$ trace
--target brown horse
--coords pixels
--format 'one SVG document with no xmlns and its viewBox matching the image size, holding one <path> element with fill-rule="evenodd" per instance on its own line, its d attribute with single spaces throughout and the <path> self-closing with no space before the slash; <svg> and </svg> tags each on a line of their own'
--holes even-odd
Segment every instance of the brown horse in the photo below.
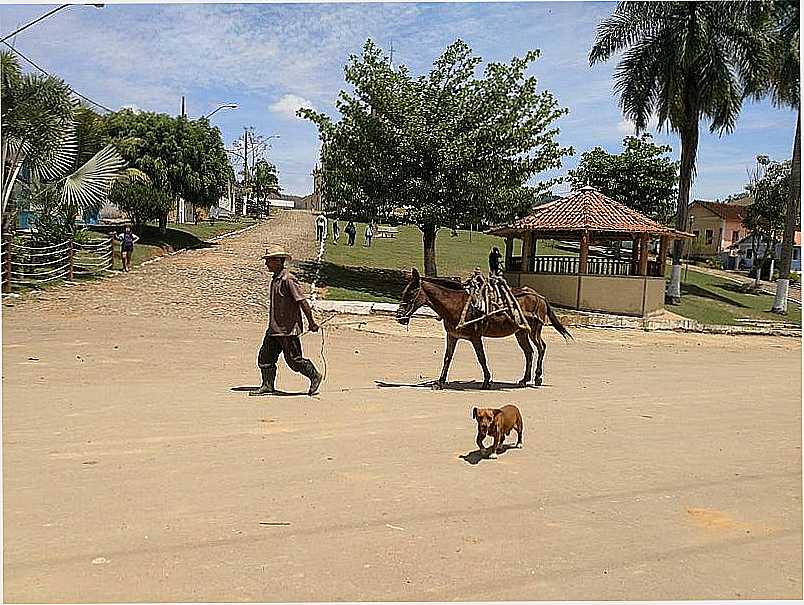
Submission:
<svg viewBox="0 0 804 605">
<path fill-rule="evenodd" d="M 531 381 L 533 350 L 530 340 L 536 345 L 539 353 L 534 384 L 542 385 L 543 363 L 546 345 L 541 335 L 542 327 L 549 322 L 566 340 L 573 337 L 561 323 L 544 297 L 528 287 L 512 289 L 530 327 L 530 332 L 519 328 L 504 314 L 491 315 L 485 320 L 457 329 L 465 305 L 470 296 L 461 284 L 451 280 L 420 276 L 415 267 L 404 291 L 396 315 L 398 322 L 406 326 L 415 311 L 423 306 L 428 306 L 436 312 L 443 322 L 446 333 L 446 347 L 442 372 L 435 386 L 442 389 L 445 384 L 450 365 L 458 339 L 466 339 L 472 343 L 484 374 L 483 389 L 489 389 L 491 382 L 491 375 L 487 365 L 482 339 L 484 337 L 498 338 L 515 335 L 526 359 L 525 373 L 518 385 L 525 386 Z"/>
</svg>

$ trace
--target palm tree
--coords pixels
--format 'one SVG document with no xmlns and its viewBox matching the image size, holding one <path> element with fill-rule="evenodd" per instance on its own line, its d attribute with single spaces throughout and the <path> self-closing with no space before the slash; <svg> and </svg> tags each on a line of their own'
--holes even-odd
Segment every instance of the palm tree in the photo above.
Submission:
<svg viewBox="0 0 804 605">
<path fill-rule="evenodd" d="M 261 209 L 266 201 L 269 195 L 278 193 L 280 189 L 278 175 L 274 165 L 265 160 L 260 160 L 255 164 L 251 180 L 252 192 L 257 200 L 261 203 L 259 205 Z M 266 214 L 270 215 L 270 204 L 266 204 Z"/>
<path fill-rule="evenodd" d="M 801 120 L 800 99 L 800 24 L 800 6 L 798 1 L 776 0 L 774 4 L 777 26 L 772 47 L 773 51 L 770 75 L 769 91 L 773 105 L 790 107 L 798 110 L 797 114 L 790 179 L 790 186 L 788 192 L 786 223 L 782 241 L 782 246 L 775 300 L 771 311 L 783 314 L 787 313 L 787 299 L 794 244 L 795 232 L 800 220 L 800 149 L 801 141 L 800 124 Z"/>
<path fill-rule="evenodd" d="M 110 187 L 125 163 L 117 151 L 108 145 L 78 166 L 79 150 L 74 116 L 78 106 L 71 96 L 71 90 L 63 81 L 55 77 L 23 74 L 14 56 L 4 51 L 0 55 L 0 88 L 0 100 L 3 138 L 1 147 L 3 227 L 8 227 L 15 213 L 7 211 L 19 187 L 26 186 L 19 177 L 24 173 L 26 185 L 36 188 L 36 198 L 53 200 L 53 195 L 43 193 L 45 188 L 51 187 L 58 193 L 62 208 L 67 214 L 99 208 L 106 198 Z"/>
<path fill-rule="evenodd" d="M 695 173 L 700 121 L 705 119 L 711 122 L 710 131 L 725 134 L 733 130 L 745 96 L 756 96 L 761 87 L 769 53 L 768 11 L 765 5 L 757 2 L 742 1 L 725 4 L 717 2 L 620 2 L 612 15 L 599 24 L 596 40 L 589 57 L 590 65 L 605 61 L 620 52 L 624 53 L 616 69 L 614 90 L 621 96 L 619 103 L 625 117 L 633 121 L 638 132 L 645 130 L 652 115 L 657 115 L 659 129 L 665 126 L 680 135 L 681 157 L 676 227 L 680 232 L 686 229 L 690 190 Z M 673 303 L 680 300 L 680 288 L 682 245 L 677 239 L 673 248 L 673 269 L 668 295 Z"/>
</svg>

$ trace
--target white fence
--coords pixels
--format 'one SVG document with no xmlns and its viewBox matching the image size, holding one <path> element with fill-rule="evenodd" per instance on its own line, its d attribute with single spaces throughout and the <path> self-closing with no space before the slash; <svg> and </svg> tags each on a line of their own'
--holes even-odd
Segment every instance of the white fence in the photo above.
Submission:
<svg viewBox="0 0 804 605">
<path fill-rule="evenodd" d="M 111 269 L 113 261 L 113 239 L 110 238 L 83 243 L 68 241 L 53 245 L 41 246 L 4 240 L 2 247 L 2 292 L 10 292 L 13 285 L 40 285 L 63 279 L 72 279 L 76 276 L 95 275 Z"/>
</svg>

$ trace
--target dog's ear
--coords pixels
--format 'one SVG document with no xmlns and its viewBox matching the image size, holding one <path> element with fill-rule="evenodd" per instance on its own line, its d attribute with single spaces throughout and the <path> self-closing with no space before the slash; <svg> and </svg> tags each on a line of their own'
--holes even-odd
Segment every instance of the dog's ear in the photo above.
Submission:
<svg viewBox="0 0 804 605">
<path fill-rule="evenodd" d="M 496 417 L 500 414 L 502 414 L 502 410 L 500 409 L 493 409 L 493 416 Z"/>
<path fill-rule="evenodd" d="M 476 407 L 474 407 L 472 413 L 472 418 L 475 419 L 477 418 L 477 414 L 478 408 Z"/>
</svg>

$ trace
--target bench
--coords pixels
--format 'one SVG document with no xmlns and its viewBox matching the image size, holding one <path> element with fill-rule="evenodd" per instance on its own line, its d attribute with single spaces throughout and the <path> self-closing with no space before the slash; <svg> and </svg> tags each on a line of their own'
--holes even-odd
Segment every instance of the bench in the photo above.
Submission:
<svg viewBox="0 0 804 605">
<path fill-rule="evenodd" d="M 395 238 L 398 233 L 398 228 L 389 226 L 377 226 L 377 237 L 382 238 L 390 237 L 391 238 Z"/>
</svg>

